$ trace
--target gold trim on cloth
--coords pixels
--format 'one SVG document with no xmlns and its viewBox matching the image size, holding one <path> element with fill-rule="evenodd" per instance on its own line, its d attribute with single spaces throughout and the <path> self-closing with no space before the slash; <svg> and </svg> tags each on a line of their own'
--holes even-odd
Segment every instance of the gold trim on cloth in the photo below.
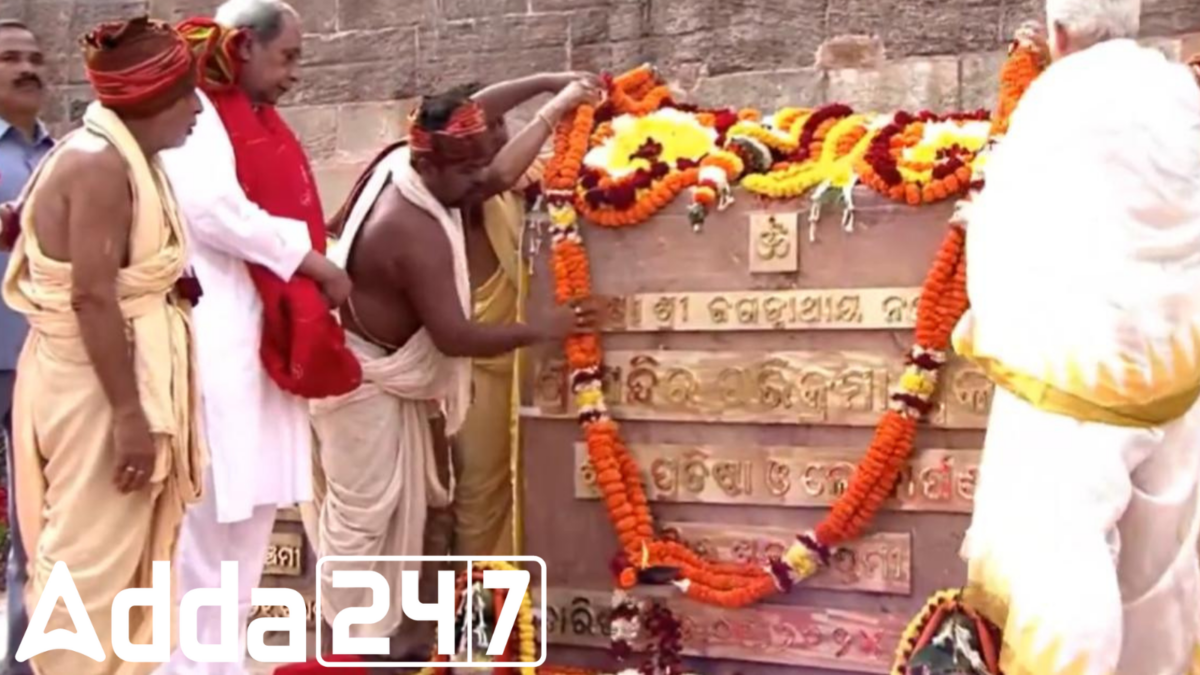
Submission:
<svg viewBox="0 0 1200 675">
<path fill-rule="evenodd" d="M 967 334 L 955 334 L 953 343 L 955 352 L 979 365 L 991 381 L 1040 410 L 1070 417 L 1081 421 L 1101 423 L 1114 426 L 1145 428 L 1163 425 L 1184 415 L 1200 397 L 1200 372 L 1193 372 L 1194 381 L 1176 392 L 1147 399 L 1145 403 L 1102 404 L 1068 392 L 1041 379 L 1013 369 L 996 359 L 975 353 L 973 342 Z M 1125 400 L 1133 398 L 1130 394 Z"/>
</svg>

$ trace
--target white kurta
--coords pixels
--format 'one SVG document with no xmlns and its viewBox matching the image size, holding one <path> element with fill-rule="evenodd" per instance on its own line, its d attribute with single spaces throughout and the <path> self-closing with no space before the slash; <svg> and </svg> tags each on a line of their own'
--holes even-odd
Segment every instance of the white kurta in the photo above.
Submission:
<svg viewBox="0 0 1200 675">
<path fill-rule="evenodd" d="M 211 458 L 212 477 L 218 523 L 230 523 L 250 519 L 255 506 L 289 506 L 311 499 L 311 439 L 307 401 L 281 390 L 267 375 L 259 356 L 263 319 L 262 302 L 247 269 L 247 261 L 264 266 L 284 280 L 290 279 L 312 247 L 305 222 L 272 216 L 248 200 L 236 177 L 235 157 L 229 136 L 211 102 L 201 94 L 203 110 L 185 147 L 160 154 L 190 233 L 190 261 L 204 293 L 193 314 L 193 321 L 205 431 Z"/>
<path fill-rule="evenodd" d="M 968 213 L 968 292 L 973 306 L 955 333 L 955 350 L 982 363 L 998 383 L 984 448 L 972 523 L 962 550 L 970 565 L 966 598 L 1004 629 L 1001 669 L 1008 675 L 1181 675 L 1194 672 L 1200 627 L 1200 406 L 1189 397 L 1200 377 L 1200 91 L 1184 68 L 1133 42 L 1122 39 L 1096 46 L 1055 63 L 1028 90 L 987 168 L 987 185 Z"/>
</svg>

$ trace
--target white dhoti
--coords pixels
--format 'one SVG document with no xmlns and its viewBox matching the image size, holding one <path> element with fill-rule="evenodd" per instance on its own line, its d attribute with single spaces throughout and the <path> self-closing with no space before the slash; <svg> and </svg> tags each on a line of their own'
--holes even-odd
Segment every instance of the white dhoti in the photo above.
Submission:
<svg viewBox="0 0 1200 675">
<path fill-rule="evenodd" d="M 954 350 L 979 364 L 997 384 L 971 526 L 963 551 L 970 567 L 966 599 L 1004 630 L 1001 666 L 1006 675 L 1184 675 L 1190 673 L 1200 631 L 1200 505 L 1196 504 L 1200 468 L 1200 124 L 1200 93 L 1186 69 L 1127 39 L 1093 46 L 1053 64 L 1028 90 L 987 167 L 987 185 L 969 211 L 967 247 L 969 311 L 955 331 Z"/>
</svg>

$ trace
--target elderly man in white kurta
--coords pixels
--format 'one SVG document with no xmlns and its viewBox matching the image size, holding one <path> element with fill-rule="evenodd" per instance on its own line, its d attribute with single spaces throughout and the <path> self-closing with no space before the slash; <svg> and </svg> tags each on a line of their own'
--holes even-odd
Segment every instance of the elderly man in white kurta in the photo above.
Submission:
<svg viewBox="0 0 1200 675">
<path fill-rule="evenodd" d="M 184 217 L 192 245 L 190 262 L 204 294 L 192 315 L 205 428 L 211 459 L 203 502 L 187 513 L 176 558 L 179 583 L 175 591 L 178 598 L 195 588 L 221 588 L 221 562 L 238 562 L 239 634 L 236 646 L 222 639 L 217 608 L 201 607 L 197 628 L 199 643 L 225 645 L 230 663 L 194 664 L 179 650 L 161 671 L 164 675 L 245 673 L 246 625 L 251 605 L 251 590 L 259 585 L 277 509 L 311 499 L 311 438 L 307 401 L 282 390 L 265 370 L 260 354 L 264 317 L 263 303 L 249 271 L 248 263 L 262 266 L 286 282 L 299 273 L 320 280 L 341 279 L 340 286 L 350 287 L 344 273 L 314 251 L 306 222 L 273 216 L 248 199 L 239 181 L 231 138 L 212 100 L 200 93 L 203 109 L 187 145 L 162 157 Z M 267 3 L 268 10 L 291 11 L 282 5 Z M 233 4 L 256 8 L 254 1 Z"/>
<path fill-rule="evenodd" d="M 1056 61 L 1030 88 L 1014 114 L 1009 133 L 988 162 L 986 187 L 968 214 L 968 293 L 973 307 L 955 332 L 955 350 L 979 363 L 997 384 L 970 529 L 963 550 L 970 563 L 967 599 L 1004 629 L 1001 669 L 1008 675 L 1183 675 L 1199 672 L 1195 658 L 1200 626 L 1200 492 L 1200 164 L 1200 89 L 1187 68 L 1136 44 L 1141 3 L 1136 0 L 1048 0 L 1047 9 Z"/>
</svg>

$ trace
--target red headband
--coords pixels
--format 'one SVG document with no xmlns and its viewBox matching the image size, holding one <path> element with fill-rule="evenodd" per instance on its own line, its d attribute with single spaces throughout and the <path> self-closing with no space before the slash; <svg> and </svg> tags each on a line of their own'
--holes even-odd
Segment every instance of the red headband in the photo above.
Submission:
<svg viewBox="0 0 1200 675">
<path fill-rule="evenodd" d="M 87 76 L 101 104 L 118 112 L 136 116 L 149 116 L 164 110 L 193 88 L 195 83 L 194 59 L 184 39 L 166 24 L 143 17 L 127 22 L 102 24 L 83 38 Z"/>
<path fill-rule="evenodd" d="M 418 121 L 420 108 L 414 111 L 410 118 L 409 143 L 414 154 L 428 154 L 445 162 L 452 162 L 475 158 L 487 152 L 486 144 L 488 127 L 486 116 L 482 107 L 477 102 L 471 101 L 464 104 L 454 111 L 445 127 L 439 130 L 431 132 L 421 127 Z"/>
</svg>

